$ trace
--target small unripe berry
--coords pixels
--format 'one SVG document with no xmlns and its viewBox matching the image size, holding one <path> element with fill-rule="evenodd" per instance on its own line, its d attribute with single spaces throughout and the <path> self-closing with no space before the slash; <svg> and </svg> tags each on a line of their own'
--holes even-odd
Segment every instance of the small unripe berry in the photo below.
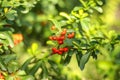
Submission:
<svg viewBox="0 0 120 80">
<path fill-rule="evenodd" d="M 63 29 L 63 32 L 67 32 L 67 29 Z"/>
<path fill-rule="evenodd" d="M 51 30 L 55 30 L 57 28 L 53 25 L 51 28 Z"/>
<path fill-rule="evenodd" d="M 53 37 L 51 36 L 48 38 L 51 40 L 53 40 Z"/>
</svg>

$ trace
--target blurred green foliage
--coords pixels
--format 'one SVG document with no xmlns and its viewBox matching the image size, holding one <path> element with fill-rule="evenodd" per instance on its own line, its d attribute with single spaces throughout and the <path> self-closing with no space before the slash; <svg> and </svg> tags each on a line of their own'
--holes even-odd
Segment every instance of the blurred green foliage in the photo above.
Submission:
<svg viewBox="0 0 120 80">
<path fill-rule="evenodd" d="M 4 75 L 5 80 L 120 80 L 120 52 L 119 48 L 120 44 L 120 37 L 119 33 L 120 21 L 120 1 L 118 0 L 62 0 L 2 0 L 0 3 L 0 73 Z M 61 47 L 69 47 L 70 49 L 67 54 L 60 55 L 54 54 L 56 55 L 51 55 L 52 51 L 51 50 L 52 47 L 60 47 L 56 42 L 48 40 L 48 37 L 52 35 L 56 35 L 60 34 L 61 30 L 66 28 L 68 33 L 75 32 L 75 36 L 74 39 L 66 39 Z M 14 43 L 14 38 L 11 36 L 18 33 L 22 34 L 24 38 L 23 42 L 16 45 Z M 53 31 L 50 29 L 52 25 L 55 25 L 58 31 Z M 92 59 L 97 59 L 96 61 Z M 84 71 L 80 71 L 80 69 L 83 70 Z M 77 66 L 79 67 L 74 67 Z"/>
</svg>

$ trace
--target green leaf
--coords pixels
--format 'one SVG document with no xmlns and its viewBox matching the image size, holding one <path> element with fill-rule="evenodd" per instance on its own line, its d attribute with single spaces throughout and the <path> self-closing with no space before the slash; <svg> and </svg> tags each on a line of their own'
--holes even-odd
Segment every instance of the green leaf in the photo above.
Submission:
<svg viewBox="0 0 120 80">
<path fill-rule="evenodd" d="M 6 65 L 1 61 L 0 62 L 0 69 L 3 71 L 7 71 Z"/>
<path fill-rule="evenodd" d="M 38 48 L 38 44 L 36 43 L 32 43 L 31 47 L 27 49 L 28 53 L 29 53 L 33 56 L 37 55 L 39 52 Z"/>
<path fill-rule="evenodd" d="M 8 20 L 14 20 L 17 15 L 17 12 L 14 10 L 12 10 L 5 14 L 5 16 L 6 16 Z"/>
<path fill-rule="evenodd" d="M 52 68 L 56 73 L 60 73 L 60 70 L 58 68 L 58 64 L 51 60 L 48 60 L 48 61 Z"/>
<path fill-rule="evenodd" d="M 73 39 L 65 39 L 64 42 L 65 45 L 69 46 L 73 46 L 73 42 L 72 44 Z"/>
<path fill-rule="evenodd" d="M 14 61 L 13 61 L 9 62 L 9 64 L 7 66 L 9 74 L 10 73 L 16 72 L 18 70 L 19 66 L 18 62 Z"/>
<path fill-rule="evenodd" d="M 38 48 L 38 44 L 37 43 L 33 43 L 31 48 L 32 48 L 33 53 L 35 53 Z"/>
<path fill-rule="evenodd" d="M 84 31 L 88 31 L 89 29 L 89 25 L 90 21 L 89 23 L 90 19 L 89 18 L 85 18 L 81 20 L 81 24 L 82 28 Z"/>
<path fill-rule="evenodd" d="M 99 0 L 96 0 L 99 5 L 103 5 L 103 2 Z"/>
<path fill-rule="evenodd" d="M 26 74 L 24 70 L 19 70 L 19 72 L 18 70 L 16 74 L 19 76 L 27 75 Z"/>
<path fill-rule="evenodd" d="M 72 56 L 68 55 L 67 55 L 64 61 L 64 65 L 70 64 L 69 63 L 70 61 Z"/>
<path fill-rule="evenodd" d="M 32 58 L 27 59 L 21 67 L 21 70 L 27 70 L 28 69 L 28 65 L 29 65 L 31 61 L 34 57 L 30 57 Z"/>
<path fill-rule="evenodd" d="M 8 23 L 4 20 L 3 19 L 0 23 L 0 26 L 3 26 L 4 25 Z"/>
<path fill-rule="evenodd" d="M 80 64 L 79 66 L 81 70 L 83 70 L 85 66 L 85 65 L 89 59 L 91 54 L 90 52 L 86 52 L 86 54 L 85 54 L 81 57 Z"/>
<path fill-rule="evenodd" d="M 4 79 L 7 80 L 14 80 L 14 76 L 8 76 Z"/>
<path fill-rule="evenodd" d="M 3 59 L 5 64 L 7 64 L 11 61 L 16 59 L 16 54 L 9 54 L 1 56 Z"/>
<path fill-rule="evenodd" d="M 40 60 L 39 62 L 35 64 L 32 68 L 29 73 L 30 75 L 34 75 L 40 67 L 42 62 Z"/>
<path fill-rule="evenodd" d="M 28 8 L 23 9 L 25 10 L 21 10 L 21 13 L 25 13 L 24 14 L 28 13 L 30 9 Z"/>
<path fill-rule="evenodd" d="M 99 12 L 99 13 L 103 13 L 103 9 L 100 7 L 97 6 L 93 8 Z"/>
<path fill-rule="evenodd" d="M 27 75 L 29 76 L 25 76 L 20 80 L 35 80 L 35 78 L 31 75 Z"/>
<path fill-rule="evenodd" d="M 95 51 L 93 51 L 91 57 L 92 55 L 93 59 L 97 59 L 97 55 L 96 55 Z"/>
<path fill-rule="evenodd" d="M 76 39 L 75 38 L 73 42 L 72 40 L 72 42 L 75 48 L 81 49 L 80 42 L 81 44 L 81 41 Z"/>
<path fill-rule="evenodd" d="M 0 33 L 0 38 L 5 40 L 2 41 L 4 42 L 2 43 L 7 46 L 13 47 L 14 45 L 11 35 L 11 32 L 9 31 L 5 31 Z"/>
<path fill-rule="evenodd" d="M 62 16 L 68 19 L 69 20 L 71 20 L 70 16 L 66 13 L 64 12 L 60 12 L 60 16 Z"/>
<path fill-rule="evenodd" d="M 48 71 L 46 65 L 45 67 L 45 63 L 42 63 L 41 69 L 42 67 L 42 71 L 41 75 L 43 79 L 46 79 L 48 75 Z"/>
<path fill-rule="evenodd" d="M 76 51 L 76 57 L 78 65 L 79 67 L 80 65 L 80 61 L 82 56 L 82 52 L 81 51 L 77 52 L 79 51 Z"/>
</svg>

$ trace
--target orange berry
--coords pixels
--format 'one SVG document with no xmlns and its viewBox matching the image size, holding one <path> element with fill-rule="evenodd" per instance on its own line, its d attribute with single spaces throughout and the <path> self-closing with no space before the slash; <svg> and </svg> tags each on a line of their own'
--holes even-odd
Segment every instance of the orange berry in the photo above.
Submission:
<svg viewBox="0 0 120 80">
<path fill-rule="evenodd" d="M 72 39 L 75 35 L 75 33 L 74 32 L 71 33 L 72 37 Z"/>
<path fill-rule="evenodd" d="M 64 32 L 68 32 L 67 31 L 66 27 L 65 29 L 63 29 Z"/>
<path fill-rule="evenodd" d="M 14 44 L 16 45 L 22 41 L 23 39 L 23 35 L 19 33 L 18 34 L 14 34 L 12 35 L 13 37 Z"/>
<path fill-rule="evenodd" d="M 53 25 L 51 28 L 51 30 L 55 30 L 57 28 Z"/>
<path fill-rule="evenodd" d="M 64 31 L 63 31 L 61 32 L 61 36 L 63 36 L 67 33 Z"/>
<path fill-rule="evenodd" d="M 49 39 L 52 40 L 53 40 L 52 36 L 50 36 Z"/>
<path fill-rule="evenodd" d="M 4 77 L 2 73 L 0 73 L 0 79 L 3 80 L 4 80 Z"/>
</svg>

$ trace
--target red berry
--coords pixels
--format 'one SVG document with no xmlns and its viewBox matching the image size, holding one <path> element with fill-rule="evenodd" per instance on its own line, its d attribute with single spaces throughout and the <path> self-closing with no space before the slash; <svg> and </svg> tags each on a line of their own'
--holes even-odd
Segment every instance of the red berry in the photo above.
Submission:
<svg viewBox="0 0 120 80">
<path fill-rule="evenodd" d="M 67 52 L 69 49 L 66 47 L 62 49 L 64 49 L 64 52 Z"/>
<path fill-rule="evenodd" d="M 62 48 L 60 48 L 59 51 L 63 52 L 65 50 Z"/>
<path fill-rule="evenodd" d="M 63 40 L 65 39 L 65 36 L 60 36 L 60 39 Z"/>
<path fill-rule="evenodd" d="M 67 33 L 64 31 L 63 31 L 61 32 L 61 36 L 63 36 Z"/>
<path fill-rule="evenodd" d="M 63 53 L 60 51 L 57 53 L 61 55 Z"/>
<path fill-rule="evenodd" d="M 60 50 L 55 50 L 55 53 L 58 53 L 59 51 Z"/>
<path fill-rule="evenodd" d="M 53 40 L 57 40 L 57 37 L 55 36 L 52 37 Z"/>
<path fill-rule="evenodd" d="M 71 33 L 69 33 L 67 37 L 68 38 L 70 39 L 74 37 L 75 33 L 73 32 Z"/>
<path fill-rule="evenodd" d="M 56 39 L 59 41 L 66 39 L 65 38 L 65 36 L 61 36 Z"/>
<path fill-rule="evenodd" d="M 56 48 L 52 48 L 53 55 L 54 54 L 55 54 L 57 49 Z"/>
<path fill-rule="evenodd" d="M 68 34 L 67 38 L 71 39 L 72 37 L 72 35 L 70 34 Z"/>
<path fill-rule="evenodd" d="M 59 45 L 63 44 L 63 40 L 59 40 L 61 41 L 58 41 Z"/>
</svg>

